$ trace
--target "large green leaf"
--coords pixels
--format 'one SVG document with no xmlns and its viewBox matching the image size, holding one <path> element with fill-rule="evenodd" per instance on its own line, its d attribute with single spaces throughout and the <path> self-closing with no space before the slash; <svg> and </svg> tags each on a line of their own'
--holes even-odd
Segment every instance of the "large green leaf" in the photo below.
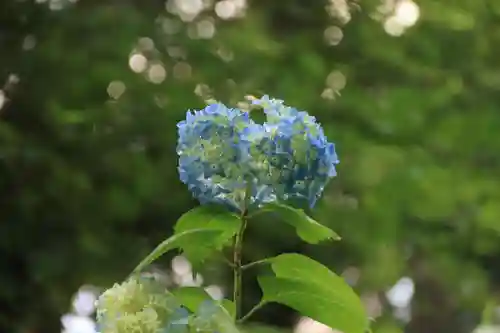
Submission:
<svg viewBox="0 0 500 333">
<path fill-rule="evenodd" d="M 219 248 L 227 244 L 238 231 L 241 225 L 241 221 L 238 215 L 230 212 L 222 207 L 213 205 L 206 206 L 200 206 L 193 209 L 182 215 L 178 220 L 174 228 L 175 234 L 181 233 L 189 230 L 198 229 L 216 229 L 222 231 L 220 239 L 219 239 L 216 247 Z"/>
<path fill-rule="evenodd" d="M 305 256 L 297 254 L 284 254 L 268 260 L 276 276 L 259 276 L 259 283 L 263 291 L 263 302 L 276 302 L 290 306 L 304 315 L 345 333 L 364 333 L 370 326 L 362 302 L 349 285 L 340 277 L 321 264 Z"/>
<path fill-rule="evenodd" d="M 219 229 L 193 229 L 176 234 L 159 244 L 147 257 L 142 260 L 138 266 L 134 269 L 133 273 L 138 273 L 168 251 L 175 249 L 182 249 L 189 260 L 193 262 L 199 262 L 203 260 L 216 250 L 224 231 Z"/>
<path fill-rule="evenodd" d="M 144 268 L 165 253 L 179 247 L 191 262 L 195 266 L 228 243 L 234 235 L 238 232 L 241 222 L 238 216 L 220 207 L 214 206 L 201 206 L 193 209 L 182 215 L 177 222 L 174 228 L 175 234 L 164 241 L 151 252 L 136 268 L 133 272 L 138 272 Z"/>
<path fill-rule="evenodd" d="M 315 244 L 327 239 L 340 240 L 340 236 L 329 228 L 319 223 L 310 217 L 301 209 L 296 209 L 286 205 L 274 203 L 265 205 L 260 211 L 256 213 L 263 212 L 261 213 L 268 212 L 277 214 L 283 221 L 293 226 L 296 230 L 298 236 L 305 241 L 312 244 Z"/>
</svg>

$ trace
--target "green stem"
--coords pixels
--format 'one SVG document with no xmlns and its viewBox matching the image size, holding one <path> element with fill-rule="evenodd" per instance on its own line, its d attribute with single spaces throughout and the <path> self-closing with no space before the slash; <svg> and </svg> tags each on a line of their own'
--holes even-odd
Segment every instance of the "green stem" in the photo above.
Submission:
<svg viewBox="0 0 500 333">
<path fill-rule="evenodd" d="M 258 260 L 254 262 L 249 263 L 244 265 L 242 265 L 241 269 L 244 270 L 251 268 L 258 265 L 269 263 L 269 262 L 271 258 L 265 258 L 267 259 Z"/>
<path fill-rule="evenodd" d="M 254 313 L 265 305 L 265 302 L 262 302 L 262 301 L 256 305 L 245 315 L 240 319 L 239 318 L 238 323 L 242 323 L 253 315 Z"/>
<path fill-rule="evenodd" d="M 236 235 L 234 240 L 233 251 L 233 300 L 235 304 L 236 312 L 236 319 L 240 318 L 241 314 L 242 304 L 242 260 L 243 238 L 244 232 L 246 228 L 247 224 L 247 214 L 245 210 L 241 216 L 241 225 L 240 229 Z"/>
<path fill-rule="evenodd" d="M 226 265 L 227 264 L 230 268 L 233 268 L 234 266 L 233 262 L 227 258 L 225 257 L 222 258 L 222 259 Z"/>
</svg>

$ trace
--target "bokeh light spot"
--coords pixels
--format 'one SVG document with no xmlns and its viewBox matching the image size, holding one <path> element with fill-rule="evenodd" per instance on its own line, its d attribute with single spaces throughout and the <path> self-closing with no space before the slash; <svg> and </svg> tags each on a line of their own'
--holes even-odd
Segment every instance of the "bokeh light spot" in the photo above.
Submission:
<svg viewBox="0 0 500 333">
<path fill-rule="evenodd" d="M 148 63 L 147 59 L 144 55 L 137 53 L 132 55 L 129 59 L 129 65 L 133 72 L 140 73 L 146 70 Z"/>
<path fill-rule="evenodd" d="M 324 30 L 324 38 L 328 45 L 332 45 L 333 46 L 338 45 L 341 41 L 343 37 L 343 33 L 341 29 L 339 27 L 335 26 L 331 26 Z"/>
<path fill-rule="evenodd" d="M 333 71 L 327 76 L 326 81 L 327 86 L 335 90 L 341 90 L 345 87 L 346 83 L 346 78 L 344 74 L 342 72 L 338 71 Z"/>
<path fill-rule="evenodd" d="M 186 275 L 192 272 L 192 266 L 190 262 L 183 256 L 177 256 L 172 260 L 171 264 L 173 272 L 178 275 Z"/>
<path fill-rule="evenodd" d="M 395 13 L 394 15 L 400 24 L 406 27 L 413 26 L 417 21 L 420 15 L 420 10 L 417 4 L 410 0 L 405 0 L 399 2 L 396 7 Z"/>
<path fill-rule="evenodd" d="M 164 18 L 159 21 L 161 25 L 163 32 L 164 32 L 169 35 L 173 35 L 179 33 L 182 28 L 182 22 L 176 19 L 172 18 Z"/>
<path fill-rule="evenodd" d="M 2 90 L 0 90 L 0 110 L 3 107 L 6 101 L 6 97 L 4 91 Z"/>
<path fill-rule="evenodd" d="M 23 43 L 22 46 L 23 50 L 30 50 L 34 48 L 36 44 L 36 38 L 32 35 L 28 35 L 23 39 Z"/>
<path fill-rule="evenodd" d="M 196 15 L 200 13 L 203 9 L 204 5 L 202 0 L 176 0 L 174 1 L 177 11 L 187 15 Z"/>
<path fill-rule="evenodd" d="M 121 81 L 113 81 L 108 85 L 107 92 L 108 94 L 111 98 L 116 99 L 120 98 L 121 95 L 125 92 L 126 88 L 125 84 Z"/>
<path fill-rule="evenodd" d="M 162 83 L 165 79 L 167 74 L 165 67 L 161 64 L 154 64 L 149 68 L 148 73 L 148 79 L 153 83 L 158 84 Z"/>
<path fill-rule="evenodd" d="M 191 75 L 192 69 L 190 65 L 188 63 L 184 62 L 179 62 L 173 66 L 173 74 L 175 78 L 180 79 L 186 79 L 190 77 Z"/>
<path fill-rule="evenodd" d="M 384 29 L 389 35 L 397 37 L 397 36 L 401 36 L 404 32 L 405 30 L 405 26 L 400 23 L 398 19 L 394 16 L 393 16 L 389 18 L 384 22 Z"/>
<path fill-rule="evenodd" d="M 215 6 L 215 11 L 217 15 L 218 16 L 223 19 L 229 19 L 235 16 L 237 11 L 237 8 L 234 2 L 229 0 L 223 0 L 218 2 Z"/>
<path fill-rule="evenodd" d="M 215 34 L 215 26 L 213 22 L 210 20 L 206 19 L 201 21 L 200 21 L 196 24 L 196 28 L 197 36 L 202 39 L 211 39 Z"/>
<path fill-rule="evenodd" d="M 142 50 L 146 51 L 150 51 L 154 50 L 155 47 L 154 42 L 151 38 L 147 37 L 143 37 L 139 39 L 138 44 L 139 48 Z"/>
</svg>

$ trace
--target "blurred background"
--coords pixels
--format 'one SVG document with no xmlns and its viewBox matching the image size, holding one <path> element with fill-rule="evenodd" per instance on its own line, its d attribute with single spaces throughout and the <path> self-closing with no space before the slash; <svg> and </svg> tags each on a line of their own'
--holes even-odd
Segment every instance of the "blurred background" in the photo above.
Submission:
<svg viewBox="0 0 500 333">
<path fill-rule="evenodd" d="M 247 94 L 269 94 L 316 115 L 337 147 L 341 163 L 313 216 L 343 236 L 341 243 L 305 246 L 286 225 L 263 220 L 250 227 L 244 256 L 248 261 L 294 250 L 314 257 L 344 276 L 362 296 L 372 319 L 374 333 L 439 333 L 498 332 L 500 284 L 500 58 L 500 0 L 363 0 L 290 0 L 284 1 L 236 0 L 0 0 L 0 333 L 93 333 L 93 302 L 97 293 L 125 277 L 144 255 L 171 233 L 173 223 L 184 212 L 197 204 L 177 179 L 176 123 L 184 118 L 187 108 L 202 108 L 206 99 L 213 98 L 235 105 Z M 154 270 L 175 285 L 204 285 L 215 298 L 230 293 L 230 275 L 226 267 L 212 262 L 194 277 L 188 262 L 174 253 L 160 260 Z M 269 306 L 252 317 L 252 330 L 260 332 L 328 333 L 332 331 L 282 306 Z M 258 301 L 261 293 L 251 273 L 244 281 L 246 310 Z"/>
</svg>

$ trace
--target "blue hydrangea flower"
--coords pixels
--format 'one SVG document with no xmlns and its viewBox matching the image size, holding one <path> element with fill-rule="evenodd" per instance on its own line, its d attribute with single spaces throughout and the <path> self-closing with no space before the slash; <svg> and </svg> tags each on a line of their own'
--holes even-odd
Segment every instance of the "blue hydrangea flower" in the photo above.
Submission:
<svg viewBox="0 0 500 333">
<path fill-rule="evenodd" d="M 254 99 L 252 103 L 263 108 L 268 120 L 262 125 L 257 124 L 251 120 L 248 113 L 237 109 L 231 109 L 219 103 L 209 105 L 203 110 L 187 113 L 187 119 L 178 124 L 179 136 L 178 146 L 180 179 L 185 183 L 193 194 L 202 204 L 209 203 L 221 204 L 237 210 L 251 209 L 268 202 L 295 198 L 306 199 L 311 207 L 315 204 L 330 178 L 336 175 L 335 166 L 338 162 L 334 144 L 328 141 L 321 127 L 314 118 L 306 113 L 285 105 L 280 101 L 265 96 L 260 99 Z"/>
</svg>

